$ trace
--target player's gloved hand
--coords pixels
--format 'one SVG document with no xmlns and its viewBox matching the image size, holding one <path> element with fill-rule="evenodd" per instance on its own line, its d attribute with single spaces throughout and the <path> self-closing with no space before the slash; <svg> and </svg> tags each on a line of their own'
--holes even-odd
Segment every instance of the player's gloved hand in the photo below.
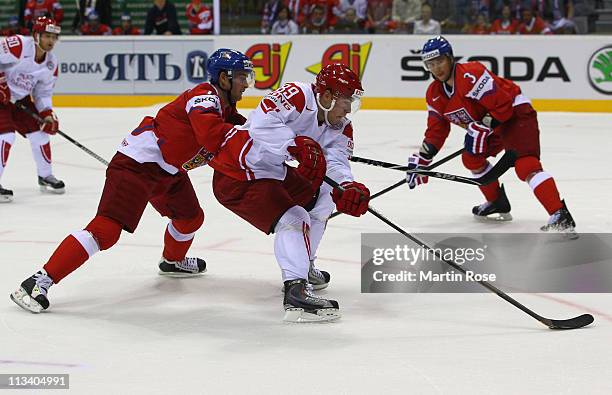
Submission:
<svg viewBox="0 0 612 395">
<path fill-rule="evenodd" d="M 484 153 L 487 149 L 487 140 L 489 136 L 493 133 L 491 129 L 480 122 L 475 121 L 468 124 L 464 142 L 465 149 L 470 153 L 475 155 Z"/>
<path fill-rule="evenodd" d="M 370 190 L 364 185 L 354 181 L 349 182 L 345 182 L 341 184 L 344 190 L 342 192 L 338 189 L 334 189 L 332 193 L 332 199 L 335 204 L 338 211 L 343 213 L 358 217 L 366 213 L 367 211 L 370 198 Z"/>
<path fill-rule="evenodd" d="M 4 73 L 0 71 L 0 105 L 6 105 L 10 103 L 10 100 L 11 96 L 10 91 L 6 77 Z"/>
<path fill-rule="evenodd" d="M 40 126 L 42 131 L 51 135 L 56 134 L 59 129 L 59 122 L 57 117 L 51 109 L 47 109 L 39 113 L 44 122 Z"/>
<path fill-rule="evenodd" d="M 311 182 L 313 190 L 318 190 L 322 183 L 326 172 L 326 160 L 321 147 L 315 140 L 305 136 L 298 136 L 294 139 L 296 146 L 287 147 L 288 152 L 299 162 L 297 169 L 299 174 Z"/>
<path fill-rule="evenodd" d="M 419 152 L 411 155 L 408 159 L 408 170 L 406 176 L 407 182 L 410 189 L 414 189 L 418 185 L 424 184 L 428 182 L 428 176 L 424 176 L 413 173 L 411 173 L 411 170 L 422 168 L 430 165 L 432 158 L 428 159 Z"/>
</svg>

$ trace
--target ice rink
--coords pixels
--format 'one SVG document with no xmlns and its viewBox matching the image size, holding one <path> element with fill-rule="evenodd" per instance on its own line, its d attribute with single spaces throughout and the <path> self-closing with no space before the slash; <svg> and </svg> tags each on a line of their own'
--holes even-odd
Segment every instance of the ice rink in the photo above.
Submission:
<svg viewBox="0 0 612 395">
<path fill-rule="evenodd" d="M 50 291 L 51 309 L 40 315 L 26 313 L 9 300 L 9 294 L 27 277 L 39 269 L 66 234 L 83 228 L 93 218 L 104 181 L 104 166 L 58 135 L 53 138 L 54 174 L 67 183 L 66 195 L 41 195 L 28 142 L 18 136 L 1 184 L 15 191 L 14 203 L 0 205 L 0 295 L 0 373 L 69 373 L 71 392 L 83 394 L 258 393 L 309 394 L 515 394 L 612 394 L 612 294 L 512 294 L 538 313 L 551 318 L 568 318 L 587 312 L 596 316 L 593 326 L 573 331 L 551 331 L 493 294 L 360 294 L 360 232 L 394 232 L 370 214 L 357 219 L 341 216 L 330 221 L 318 254 L 318 266 L 331 272 L 333 282 L 322 294 L 339 301 L 344 318 L 333 324 L 284 324 L 280 274 L 273 255 L 273 241 L 217 204 L 211 189 L 212 169 L 205 167 L 190 173 L 207 218 L 189 252 L 207 260 L 209 272 L 200 278 L 184 279 L 162 278 L 156 273 L 166 221 L 149 206 L 135 235 L 124 233 L 115 248 L 99 254 Z M 610 156 L 612 115 L 606 114 L 539 113 L 543 166 L 553 174 L 581 232 L 612 232 Z M 514 222 L 487 225 L 473 220 L 470 208 L 483 200 L 476 187 L 438 180 L 412 191 L 403 186 L 371 202 L 374 207 L 410 232 L 537 232 L 549 217 L 512 169 L 502 177 L 513 208 Z M 421 144 L 426 116 L 424 112 L 360 111 L 354 118 L 356 155 L 401 163 Z M 61 129 L 109 161 L 124 136 L 137 126 L 143 115 L 153 115 L 158 107 L 122 109 L 58 108 Z M 375 192 L 402 179 L 402 173 L 353 163 L 354 175 Z M 463 133 L 456 129 L 438 159 L 462 146 Z M 466 174 L 458 158 L 439 169 L 451 173 Z"/>
</svg>

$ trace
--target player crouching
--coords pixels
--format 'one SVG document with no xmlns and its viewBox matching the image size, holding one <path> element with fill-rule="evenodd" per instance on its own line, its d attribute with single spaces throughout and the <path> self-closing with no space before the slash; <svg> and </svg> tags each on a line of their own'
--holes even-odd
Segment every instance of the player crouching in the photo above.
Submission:
<svg viewBox="0 0 612 395">
<path fill-rule="evenodd" d="M 39 17 L 33 25 L 33 37 L 17 35 L 0 39 L 0 178 L 7 163 L 10 151 L 15 139 L 15 130 L 27 138 L 30 142 L 38 173 L 38 183 L 42 191 L 62 194 L 65 190 L 64 183 L 52 175 L 50 135 L 56 134 L 59 127 L 57 118 L 52 109 L 52 94 L 57 75 L 58 63 L 52 51 L 58 39 L 61 28 L 49 17 Z M 40 116 L 44 121 L 41 125 L 32 117 L 16 107 L 15 102 L 19 103 Z M 13 200 L 13 191 L 0 187 L 0 202 L 8 202 Z"/>
<path fill-rule="evenodd" d="M 315 286 L 320 289 L 326 287 L 330 279 L 329 273 L 317 270 L 314 261 L 328 218 L 335 206 L 341 212 L 360 217 L 368 210 L 369 191 L 364 185 L 354 181 L 349 164 L 353 146 L 352 124 L 345 116 L 358 109 L 363 90 L 357 74 L 341 64 L 332 64 L 323 68 L 316 78 L 316 85 L 299 82 L 288 83 L 264 97 L 259 106 L 252 112 L 244 125 L 235 127 L 228 133 L 221 149 L 210 165 L 214 168 L 213 189 L 216 198 L 224 206 L 266 234 L 275 233 L 274 254 L 281 269 L 284 286 L 284 320 L 290 322 L 309 322 L 332 321 L 340 318 L 338 302 L 317 296 L 311 291 Z M 340 192 L 322 182 L 325 175 L 341 184 L 346 191 Z M 290 167 L 285 162 L 292 159 L 298 160 L 297 168 Z"/>
<path fill-rule="evenodd" d="M 427 41 L 423 46 L 422 57 L 425 68 L 432 73 L 434 80 L 428 88 L 426 96 L 428 111 L 427 129 L 420 151 L 409 157 L 408 167 L 413 169 L 428 166 L 449 136 L 451 122 L 466 129 L 465 148 L 462 158 L 464 166 L 476 176 L 484 175 L 491 167 L 487 158 L 496 155 L 503 150 L 513 150 L 516 154 L 515 171 L 520 180 L 527 183 L 538 200 L 550 216 L 547 224 L 540 229 L 544 231 L 557 231 L 568 234 L 572 238 L 576 237 L 574 221 L 559 193 L 552 175 L 544 170 L 540 160 L 539 130 L 536 111 L 532 107 L 529 99 L 522 94 L 520 87 L 513 82 L 495 75 L 478 62 L 456 63 L 450 43 L 444 37 L 438 36 Z M 472 213 L 478 219 L 511 220 L 510 205 L 503 186 L 496 180 L 492 183 L 479 187 L 487 201 L 473 208 Z M 427 177 L 409 173 L 407 177 L 410 188 L 428 182 Z"/>
</svg>

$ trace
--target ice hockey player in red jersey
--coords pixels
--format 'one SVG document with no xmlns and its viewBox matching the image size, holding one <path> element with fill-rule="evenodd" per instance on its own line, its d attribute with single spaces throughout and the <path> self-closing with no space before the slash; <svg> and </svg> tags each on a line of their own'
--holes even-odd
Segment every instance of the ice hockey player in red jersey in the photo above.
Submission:
<svg viewBox="0 0 612 395">
<path fill-rule="evenodd" d="M 65 184 L 53 176 L 52 171 L 50 136 L 58 131 L 58 120 L 52 108 L 52 98 L 54 85 L 58 74 L 58 62 L 52 51 L 57 41 L 61 29 L 51 18 L 41 17 L 35 21 L 32 37 L 17 35 L 0 39 L 0 179 L 7 164 L 11 148 L 14 143 L 16 130 L 29 140 L 36 164 L 39 185 L 42 191 L 60 194 L 65 192 Z M 40 124 L 25 112 L 16 108 L 16 102 L 25 106 L 43 118 L 45 122 Z M 13 198 L 13 191 L 0 187 L 0 202 L 10 202 Z"/>
<path fill-rule="evenodd" d="M 296 82 L 288 83 L 265 96 L 259 105 L 250 115 L 246 123 L 229 131 L 218 154 L 210 164 L 214 168 L 213 189 L 216 198 L 224 206 L 266 234 L 275 233 L 274 254 L 281 269 L 284 286 L 285 321 L 293 322 L 316 321 L 331 321 L 340 317 L 337 301 L 317 297 L 309 288 L 324 289 L 330 281 L 330 274 L 313 266 L 317 249 L 322 238 L 327 220 L 335 205 L 338 211 L 355 216 L 363 215 L 367 210 L 370 191 L 362 184 L 354 181 L 349 163 L 353 147 L 353 127 L 346 115 L 358 109 L 363 90 L 357 75 L 347 67 L 339 64 L 332 64 L 323 68 L 317 76 L 315 84 Z M 334 190 L 322 180 L 326 175 L 342 185 L 345 192 Z M 290 167 L 284 162 L 294 158 L 299 164 L 296 168 Z"/>
<path fill-rule="evenodd" d="M 442 147 L 449 134 L 451 123 L 466 129 L 465 142 L 465 151 L 462 157 L 464 166 L 477 176 L 486 173 L 491 166 L 487 159 L 503 150 L 511 150 L 517 153 L 515 168 L 517 176 L 531 187 L 535 196 L 550 216 L 548 224 L 540 228 L 545 231 L 553 230 L 568 233 L 575 236 L 575 223 L 559 193 L 552 175 L 544 170 L 540 161 L 540 147 L 537 115 L 528 98 L 523 95 L 520 88 L 511 81 L 495 75 L 478 62 L 455 63 L 451 45 L 445 38 L 438 36 L 427 41 L 422 49 L 422 57 L 426 69 L 430 71 L 435 79 L 429 86 L 426 96 L 428 114 L 427 127 L 421 150 L 408 158 L 409 169 L 427 166 Z M 503 187 L 496 181 L 480 188 L 486 199 L 485 203 L 474 207 L 472 211 L 477 219 L 511 220 L 510 205 Z M 429 178 L 408 172 L 407 178 L 410 188 L 427 182 Z"/>
<path fill-rule="evenodd" d="M 20 288 L 11 294 L 11 299 L 24 309 L 37 313 L 50 307 L 47 292 L 51 284 L 58 283 L 97 252 L 111 248 L 118 240 L 122 231 L 134 232 L 149 202 L 161 215 L 170 219 L 165 231 L 162 257 L 159 263 L 159 274 L 174 276 L 191 276 L 203 273 L 207 269 L 204 259 L 185 257 L 196 233 L 205 219 L 187 171 L 206 165 L 219 148 L 227 132 L 246 120 L 237 111 L 235 105 L 242 97 L 243 91 L 254 83 L 253 64 L 243 53 L 229 49 L 219 49 L 212 54 L 207 63 L 211 83 L 202 83 L 183 93 L 160 110 L 155 117 L 146 117 L 121 143 L 106 172 L 106 180 L 96 215 L 85 228 L 74 232 L 64 239 L 41 270 L 21 283 Z"/>
<path fill-rule="evenodd" d="M 111 35 L 112 31 L 109 26 L 100 22 L 99 15 L 95 11 L 91 11 L 87 17 L 87 22 L 81 26 L 80 31 L 82 35 L 90 36 L 97 35 Z"/>
<path fill-rule="evenodd" d="M 116 27 L 112 32 L 113 35 L 140 35 L 143 33 L 138 28 L 132 25 L 132 19 L 130 13 L 124 13 L 121 17 L 121 26 Z"/>
</svg>

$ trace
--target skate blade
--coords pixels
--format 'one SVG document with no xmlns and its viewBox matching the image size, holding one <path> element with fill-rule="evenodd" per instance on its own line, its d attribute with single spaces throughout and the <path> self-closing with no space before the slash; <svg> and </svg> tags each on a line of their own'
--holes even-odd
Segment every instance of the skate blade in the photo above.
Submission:
<svg viewBox="0 0 612 395">
<path fill-rule="evenodd" d="M 49 186 L 44 185 L 40 185 L 40 191 L 44 193 L 55 194 L 64 194 L 65 192 L 65 188 L 61 188 L 55 189 Z"/>
<path fill-rule="evenodd" d="M 342 317 L 339 311 L 340 310 L 331 308 L 329 309 L 321 309 L 316 311 L 316 313 L 310 313 L 305 311 L 301 308 L 290 308 L 285 310 L 285 315 L 283 321 L 287 322 L 296 323 L 306 323 L 329 322 L 337 320 Z"/>
<path fill-rule="evenodd" d="M 40 313 L 45 309 L 34 299 L 30 297 L 24 289 L 20 287 L 21 288 L 13 292 L 10 296 L 11 300 L 19 306 L 25 310 L 36 314 Z"/>
<path fill-rule="evenodd" d="M 0 196 L 0 203 L 8 203 L 13 201 L 13 197 L 11 196 Z"/>
<path fill-rule="evenodd" d="M 188 278 L 197 277 L 202 275 L 206 273 L 207 269 L 205 269 L 201 272 L 197 273 L 190 273 L 170 272 L 158 271 L 158 274 L 162 276 L 176 278 Z"/>
<path fill-rule="evenodd" d="M 495 213 L 487 216 L 483 216 L 475 215 L 474 216 L 478 221 L 483 222 L 502 222 L 511 221 L 513 218 L 511 214 L 509 213 Z"/>
</svg>

